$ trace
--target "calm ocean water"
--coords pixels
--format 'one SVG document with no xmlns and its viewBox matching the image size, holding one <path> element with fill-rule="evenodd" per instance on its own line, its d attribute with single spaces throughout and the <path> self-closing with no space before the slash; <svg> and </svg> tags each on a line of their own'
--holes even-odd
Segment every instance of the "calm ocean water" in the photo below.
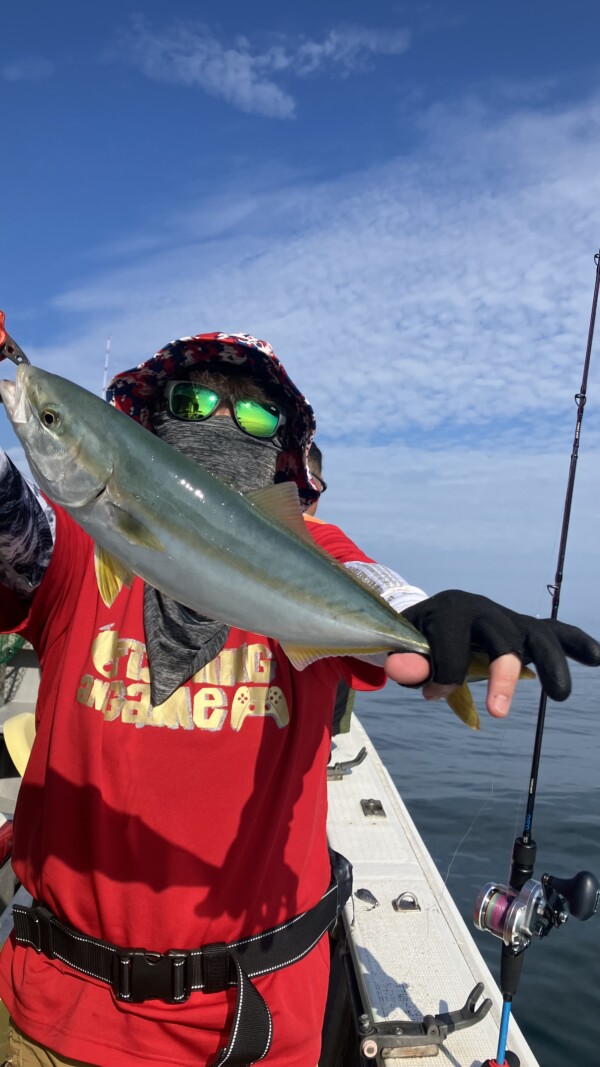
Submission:
<svg viewBox="0 0 600 1067">
<path fill-rule="evenodd" d="M 501 941 L 473 928 L 472 909 L 478 892 L 489 880 L 507 884 L 513 840 L 522 831 L 539 695 L 538 682 L 521 682 L 508 720 L 493 720 L 484 712 L 484 686 L 473 687 L 483 730 L 477 735 L 460 724 L 445 703 L 427 703 L 420 696 L 388 686 L 382 693 L 358 696 L 356 709 L 386 765 L 494 977 L 499 978 Z M 565 705 L 549 702 L 532 833 L 538 847 L 535 879 L 545 872 L 567 878 L 585 868 L 600 876 L 600 671 L 573 667 L 573 693 Z M 528 948 L 513 1012 L 542 1067 L 598 1067 L 600 1063 L 600 913 L 583 923 L 573 919 Z M 496 1048 L 484 1050 L 482 1057 L 495 1055 Z"/>
</svg>

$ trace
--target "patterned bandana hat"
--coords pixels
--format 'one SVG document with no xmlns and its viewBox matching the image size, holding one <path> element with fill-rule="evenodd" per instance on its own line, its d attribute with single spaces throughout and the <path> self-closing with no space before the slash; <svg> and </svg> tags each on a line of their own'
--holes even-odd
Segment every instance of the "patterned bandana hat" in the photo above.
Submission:
<svg viewBox="0 0 600 1067">
<path fill-rule="evenodd" d="M 316 428 L 312 408 L 289 378 L 269 345 L 248 335 L 205 334 L 172 342 L 150 360 L 115 377 L 107 389 L 107 399 L 122 411 L 241 490 L 268 483 L 291 480 L 296 483 L 302 504 L 306 507 L 319 495 L 310 482 L 306 457 Z M 242 434 L 230 418 L 212 419 L 201 426 L 177 422 L 155 409 L 168 380 L 188 377 L 192 369 L 201 367 L 224 373 L 241 373 L 263 385 L 271 397 L 284 403 L 287 416 L 280 443 L 254 440 Z M 230 628 L 217 621 L 201 616 L 147 585 L 144 589 L 144 625 L 150 670 L 152 705 L 158 706 L 222 650 Z M 237 451 L 238 462 L 232 466 L 228 461 Z"/>
<path fill-rule="evenodd" d="M 114 377 L 107 390 L 106 399 L 147 428 L 151 430 L 151 415 L 157 398 L 169 379 L 187 378 L 193 367 L 205 367 L 225 373 L 233 368 L 263 385 L 276 402 L 278 398 L 286 405 L 287 417 L 276 467 L 275 482 L 294 481 L 297 485 L 301 503 L 306 506 L 318 499 L 319 493 L 313 486 L 308 472 L 307 455 L 316 427 L 315 417 L 311 406 L 289 377 L 269 344 L 246 334 L 207 333 L 172 341 L 147 361 Z"/>
</svg>

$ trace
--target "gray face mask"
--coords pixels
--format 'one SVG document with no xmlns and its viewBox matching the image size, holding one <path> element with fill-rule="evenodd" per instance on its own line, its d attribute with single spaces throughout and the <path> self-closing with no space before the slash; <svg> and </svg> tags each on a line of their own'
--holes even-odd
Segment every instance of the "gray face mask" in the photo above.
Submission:
<svg viewBox="0 0 600 1067">
<path fill-rule="evenodd" d="M 280 447 L 275 441 L 254 438 L 240 430 L 233 418 L 225 416 L 214 416 L 200 423 L 187 422 L 174 418 L 165 412 L 160 412 L 152 417 L 152 427 L 157 436 L 222 480 L 242 492 L 265 487 L 274 481 L 276 462 Z"/>
<path fill-rule="evenodd" d="M 229 633 L 228 625 L 199 615 L 146 584 L 144 588 L 144 625 L 151 681 L 151 699 L 154 706 L 161 704 L 178 688 L 215 657 L 223 648 Z M 242 492 L 264 487 L 273 483 L 279 446 L 274 441 L 255 439 L 242 432 L 230 416 L 214 416 L 201 423 L 190 423 L 174 418 L 165 412 L 157 412 L 152 419 L 152 427 L 157 436 L 222 480 Z"/>
</svg>

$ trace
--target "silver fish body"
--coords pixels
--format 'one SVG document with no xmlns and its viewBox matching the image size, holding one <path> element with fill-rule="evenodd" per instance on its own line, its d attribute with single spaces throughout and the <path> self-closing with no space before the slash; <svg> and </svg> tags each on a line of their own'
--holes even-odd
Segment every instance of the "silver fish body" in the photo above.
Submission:
<svg viewBox="0 0 600 1067">
<path fill-rule="evenodd" d="M 315 545 L 305 530 L 294 487 L 290 483 L 247 495 L 237 492 L 102 400 L 72 382 L 27 364 L 17 369 L 16 382 L 1 382 L 0 390 L 8 414 L 39 486 L 55 504 L 63 507 L 105 551 L 125 565 L 126 569 L 193 610 L 245 630 L 261 633 L 279 641 L 293 663 L 300 668 L 320 656 L 385 651 L 429 652 L 427 640 L 407 621 Z"/>
</svg>

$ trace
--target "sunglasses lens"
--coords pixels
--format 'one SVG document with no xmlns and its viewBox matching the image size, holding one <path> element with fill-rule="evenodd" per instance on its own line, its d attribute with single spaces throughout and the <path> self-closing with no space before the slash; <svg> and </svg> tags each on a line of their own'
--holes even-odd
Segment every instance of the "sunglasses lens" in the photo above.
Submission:
<svg viewBox="0 0 600 1067">
<path fill-rule="evenodd" d="M 246 433 L 258 438 L 272 438 L 280 425 L 280 413 L 278 408 L 274 405 L 251 400 L 240 400 L 235 403 L 235 415 L 239 425 Z"/>
<path fill-rule="evenodd" d="M 169 407 L 171 414 L 178 418 L 191 421 L 205 419 L 215 411 L 219 401 L 218 394 L 211 389 L 186 382 L 179 382 L 173 388 L 169 397 Z"/>
<path fill-rule="evenodd" d="M 198 385 L 192 382 L 177 382 L 173 386 L 168 394 L 169 411 L 177 418 L 189 421 L 201 421 L 210 417 L 218 408 L 220 401 L 219 394 L 208 387 Z M 242 399 L 235 402 L 234 407 L 236 421 L 243 431 L 254 437 L 268 439 L 274 436 L 282 421 L 281 413 L 275 404 L 248 399 Z"/>
</svg>

